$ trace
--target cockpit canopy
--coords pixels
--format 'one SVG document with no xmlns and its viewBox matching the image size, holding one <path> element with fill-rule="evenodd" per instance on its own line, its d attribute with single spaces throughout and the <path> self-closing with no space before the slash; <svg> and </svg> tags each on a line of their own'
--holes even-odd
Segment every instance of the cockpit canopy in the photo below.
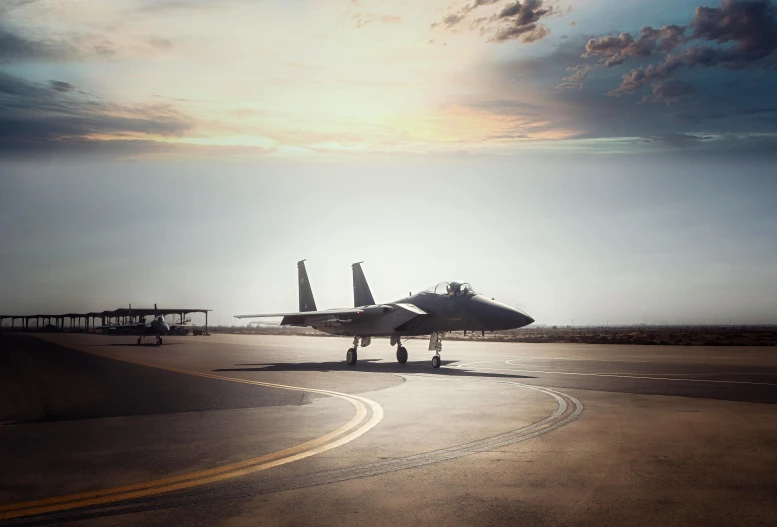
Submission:
<svg viewBox="0 0 777 527">
<path fill-rule="evenodd" d="M 452 281 L 450 282 L 441 282 L 435 286 L 424 290 L 422 293 L 433 294 L 444 296 L 473 296 L 477 294 L 469 283 L 461 281 Z"/>
</svg>

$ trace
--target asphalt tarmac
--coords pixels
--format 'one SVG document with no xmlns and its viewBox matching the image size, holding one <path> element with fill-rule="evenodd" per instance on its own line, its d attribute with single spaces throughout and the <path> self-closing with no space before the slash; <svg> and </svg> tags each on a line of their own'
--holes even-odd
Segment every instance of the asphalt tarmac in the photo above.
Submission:
<svg viewBox="0 0 777 527">
<path fill-rule="evenodd" d="M 493 525 L 776 525 L 777 513 L 777 349 L 694 347 L 444 342 L 442 369 L 432 370 L 425 340 L 408 341 L 409 363 L 399 365 L 386 339 L 359 350 L 359 364 L 349 368 L 343 360 L 350 339 L 272 336 L 165 337 L 163 346 L 135 346 L 133 337 L 4 334 L 0 336 L 0 524 L 137 525 L 306 525 L 378 524 Z"/>
</svg>

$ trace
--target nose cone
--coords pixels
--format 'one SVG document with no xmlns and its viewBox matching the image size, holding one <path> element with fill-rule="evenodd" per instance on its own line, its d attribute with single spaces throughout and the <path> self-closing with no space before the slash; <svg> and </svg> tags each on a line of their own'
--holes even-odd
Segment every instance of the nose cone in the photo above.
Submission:
<svg viewBox="0 0 777 527">
<path fill-rule="evenodd" d="M 472 298 L 478 303 L 478 317 L 486 330 L 503 330 L 520 328 L 530 325 L 535 321 L 532 317 L 518 309 L 502 303 L 482 296 Z"/>
</svg>

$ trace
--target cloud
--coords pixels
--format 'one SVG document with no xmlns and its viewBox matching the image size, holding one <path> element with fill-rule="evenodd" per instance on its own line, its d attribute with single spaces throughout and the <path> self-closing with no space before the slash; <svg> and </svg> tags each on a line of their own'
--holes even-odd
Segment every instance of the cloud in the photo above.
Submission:
<svg viewBox="0 0 777 527">
<path fill-rule="evenodd" d="M 0 63 L 7 62 L 15 62 L 37 60 L 48 60 L 59 61 L 67 58 L 73 53 L 69 45 L 49 39 L 43 40 L 37 40 L 28 38 L 15 32 L 9 28 L 3 26 L 0 21 Z"/>
<path fill-rule="evenodd" d="M 545 4 L 543 0 L 525 0 L 524 2 L 516 1 L 508 4 L 492 15 L 478 18 L 472 21 L 470 25 L 470 30 L 478 30 L 482 35 L 491 34 L 487 41 L 491 42 L 500 43 L 516 39 L 524 43 L 531 43 L 542 39 L 551 33 L 549 28 L 540 23 L 541 19 L 554 13 L 554 7 Z M 449 29 L 457 27 L 474 10 L 481 7 L 499 4 L 503 0 L 475 0 L 474 2 L 466 5 L 459 10 L 445 14 L 439 22 L 432 24 L 432 28 L 440 25 Z"/>
<path fill-rule="evenodd" d="M 140 140 L 137 144 L 141 146 L 161 137 L 179 136 L 194 126 L 195 122 L 169 103 L 150 105 L 123 105 L 107 102 L 85 94 L 66 81 L 52 80 L 45 84 L 34 83 L 0 71 L 0 155 L 5 156 L 21 152 L 63 150 L 75 145 L 84 150 L 89 144 L 96 147 L 106 139 L 124 140 L 128 145 L 134 140 Z"/>
<path fill-rule="evenodd" d="M 670 133 L 667 134 L 643 137 L 642 140 L 649 143 L 657 143 L 675 147 L 681 147 L 681 148 L 698 145 L 701 141 L 709 141 L 714 140 L 714 136 L 707 136 L 684 133 Z"/>
<path fill-rule="evenodd" d="M 658 53 L 666 54 L 663 62 L 637 68 L 622 76 L 621 85 L 610 91 L 607 95 L 616 96 L 632 93 L 648 85 L 653 86 L 653 95 L 644 97 L 642 101 L 662 101 L 673 104 L 692 91 L 691 86 L 675 81 L 671 81 L 667 78 L 681 68 L 708 68 L 719 67 L 730 70 L 777 68 L 777 9 L 771 0 L 724 0 L 719 7 L 698 7 L 691 22 L 687 26 L 668 25 L 658 29 L 647 26 L 642 28 L 640 37 L 636 39 L 629 33 L 590 39 L 585 47 L 584 58 L 598 57 L 608 69 L 623 64 L 627 58 L 646 58 Z"/>
<path fill-rule="evenodd" d="M 716 50 L 726 54 L 728 59 L 740 57 L 747 62 L 766 57 L 774 52 L 777 47 L 777 10 L 770 0 L 750 0 L 744 1 L 725 0 L 719 8 L 700 7 L 696 9 L 695 18 L 691 25 L 693 29 L 692 38 L 710 41 L 714 41 L 719 44 L 732 43 L 732 48 Z"/>
<path fill-rule="evenodd" d="M 566 71 L 570 71 L 575 72 L 568 76 L 563 78 L 562 77 L 562 82 L 556 86 L 556 89 L 564 89 L 575 88 L 579 89 L 582 88 L 583 82 L 587 77 L 591 69 L 590 65 L 584 64 L 566 68 Z"/>
<path fill-rule="evenodd" d="M 630 34 L 624 32 L 617 36 L 607 36 L 589 40 L 586 45 L 585 52 L 581 57 L 585 58 L 600 57 L 600 61 L 604 62 L 605 66 L 609 68 L 623 63 L 627 57 L 648 57 L 657 51 L 670 52 L 683 42 L 686 27 L 672 24 L 658 29 L 648 26 L 642 27 L 640 37 L 636 39 Z"/>
<path fill-rule="evenodd" d="M 624 74 L 619 87 L 607 93 L 607 95 L 614 96 L 618 96 L 631 93 L 653 82 L 666 78 L 683 65 L 682 61 L 679 57 L 672 55 L 668 55 L 663 63 L 659 64 L 651 64 L 644 68 L 635 69 L 628 73 Z"/>
<path fill-rule="evenodd" d="M 67 82 L 63 81 L 54 80 L 50 80 L 49 83 L 50 88 L 53 90 L 64 93 L 66 92 L 73 91 L 76 87 Z"/>
<path fill-rule="evenodd" d="M 521 42 L 528 43 L 539 40 L 550 34 L 550 29 L 537 23 L 544 17 L 553 13 L 553 6 L 545 6 L 542 0 L 526 0 L 522 3 L 517 1 L 513 4 L 504 8 L 498 15 L 499 21 L 504 21 L 491 40 L 497 42 L 502 42 L 513 39 L 519 38 Z"/>
<path fill-rule="evenodd" d="M 641 102 L 649 102 L 660 101 L 670 106 L 678 104 L 688 96 L 695 91 L 693 87 L 683 82 L 675 80 L 660 80 L 652 83 L 652 95 L 645 95 Z"/>
<path fill-rule="evenodd" d="M 360 28 L 372 23 L 377 22 L 387 24 L 402 23 L 402 17 L 391 15 L 381 15 L 366 13 L 357 13 L 352 17 L 356 22 L 356 27 Z"/>
<path fill-rule="evenodd" d="M 116 48 L 113 42 L 106 36 L 97 34 L 71 34 L 66 37 L 26 35 L 13 28 L 4 20 L 0 20 L 0 63 L 8 63 L 42 61 L 49 61 L 58 62 L 80 60 L 98 57 L 112 56 L 116 54 Z"/>
<path fill-rule="evenodd" d="M 469 13 L 478 8 L 483 6 L 492 5 L 500 2 L 503 0 L 476 0 L 472 3 L 466 5 L 458 11 L 444 15 L 439 24 L 449 28 L 456 26 L 469 15 Z M 439 23 L 435 23 L 431 25 L 434 27 Z"/>
</svg>

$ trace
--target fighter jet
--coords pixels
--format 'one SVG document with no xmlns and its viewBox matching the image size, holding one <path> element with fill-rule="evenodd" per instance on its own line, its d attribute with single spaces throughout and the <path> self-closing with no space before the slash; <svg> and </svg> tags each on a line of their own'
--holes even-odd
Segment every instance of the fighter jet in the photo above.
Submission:
<svg viewBox="0 0 777 527">
<path fill-rule="evenodd" d="M 352 347 L 346 352 L 346 363 L 351 366 L 356 365 L 358 346 L 365 347 L 369 345 L 372 337 L 390 337 L 390 345 L 397 345 L 396 360 L 403 364 L 407 362 L 408 354 L 400 339 L 430 335 L 429 350 L 436 352 L 431 361 L 434 368 L 440 368 L 443 335 L 455 331 L 491 331 L 519 328 L 532 324 L 535 320 L 524 312 L 476 292 L 469 283 L 461 281 L 442 282 L 433 287 L 393 302 L 376 305 L 359 261 L 352 265 L 353 276 L 354 308 L 317 310 L 303 260 L 298 262 L 299 312 L 243 315 L 236 315 L 237 319 L 269 317 L 282 317 L 281 326 L 307 326 L 331 334 L 354 337 Z"/>
<path fill-rule="evenodd" d="M 142 321 L 134 324 L 112 325 L 101 326 L 97 329 L 127 331 L 132 334 L 138 335 L 137 341 L 137 345 L 141 345 L 142 339 L 146 336 L 156 336 L 156 345 L 161 345 L 163 342 L 162 336 L 170 333 L 176 326 L 171 327 L 165 319 L 163 315 L 158 312 L 157 304 L 153 304 L 156 312 L 153 319 L 149 322 Z M 131 303 L 129 306 L 130 318 L 132 313 Z"/>
</svg>

